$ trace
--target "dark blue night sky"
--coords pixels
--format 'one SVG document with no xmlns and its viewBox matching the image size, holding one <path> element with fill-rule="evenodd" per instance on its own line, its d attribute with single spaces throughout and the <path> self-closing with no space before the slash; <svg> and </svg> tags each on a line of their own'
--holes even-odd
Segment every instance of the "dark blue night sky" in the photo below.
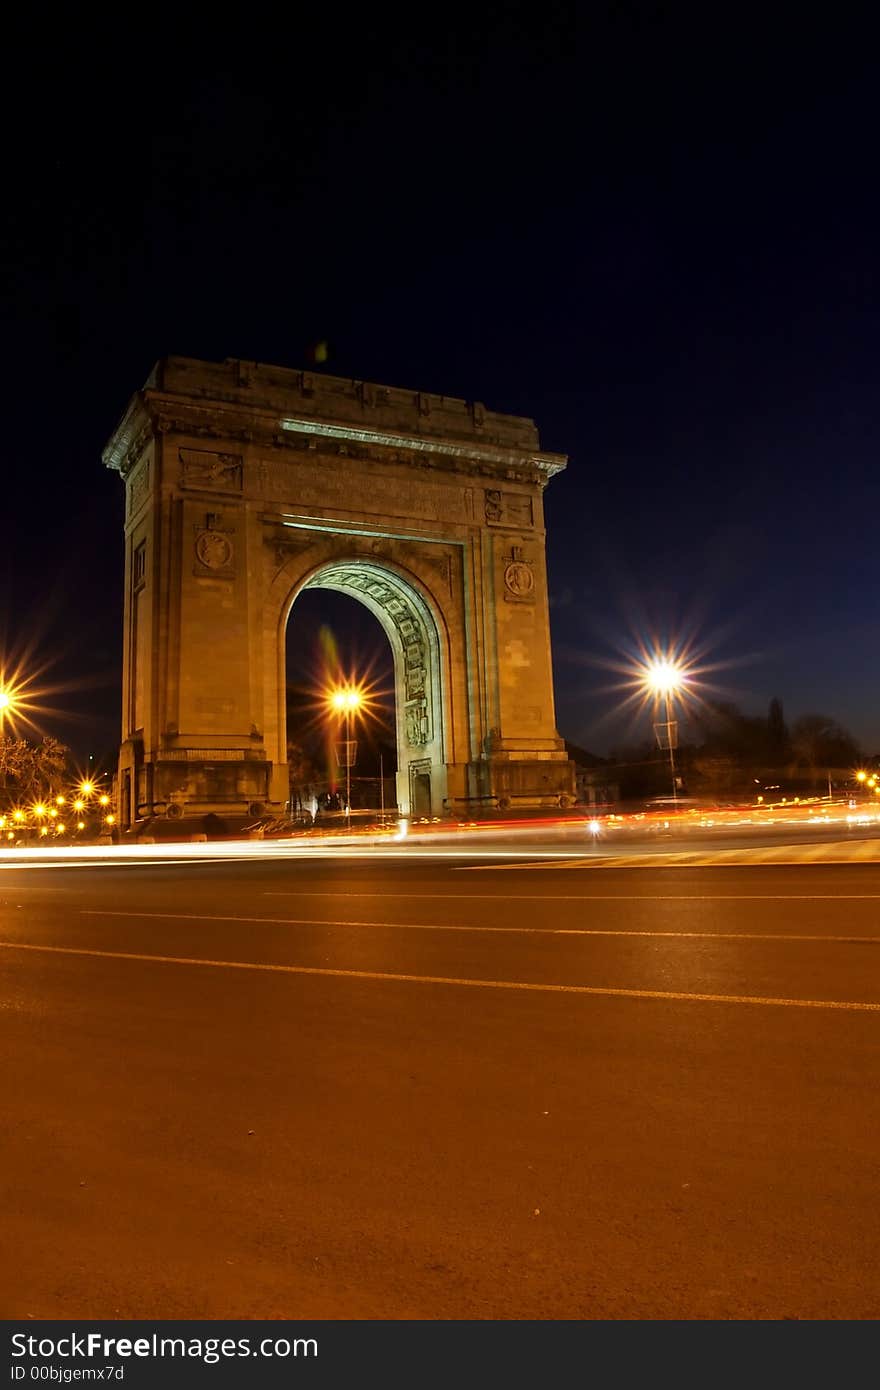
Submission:
<svg viewBox="0 0 880 1390">
<path fill-rule="evenodd" d="M 790 720 L 817 709 L 847 725 L 869 754 L 878 752 L 878 349 L 877 63 L 858 28 L 753 27 L 745 16 L 670 19 L 659 6 L 547 6 L 528 11 L 509 6 L 464 20 L 436 9 L 402 33 L 392 20 L 301 20 L 284 32 L 222 32 L 100 53 L 75 31 L 46 47 L 23 37 L 4 94 L 8 132 L 3 233 L 4 543 L 0 567 L 0 635 L 8 662 L 51 663 L 38 683 L 58 687 L 43 725 L 78 749 L 117 741 L 121 639 L 122 497 L 118 479 L 101 468 L 100 448 L 155 359 L 168 353 L 305 365 L 309 343 L 327 340 L 329 372 L 485 401 L 490 408 L 534 417 L 546 448 L 571 455 L 546 495 L 558 728 L 568 739 L 599 754 L 651 731 L 622 714 L 619 666 L 643 643 L 689 644 L 704 671 L 702 689 L 759 714 L 776 695 Z"/>
</svg>

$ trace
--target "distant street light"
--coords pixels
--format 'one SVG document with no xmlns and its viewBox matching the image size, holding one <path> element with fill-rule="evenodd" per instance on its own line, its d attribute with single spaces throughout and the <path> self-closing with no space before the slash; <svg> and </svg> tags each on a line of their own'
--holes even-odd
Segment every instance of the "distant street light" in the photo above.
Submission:
<svg viewBox="0 0 880 1390">
<path fill-rule="evenodd" d="M 675 663 L 667 658 L 658 657 L 651 661 L 645 670 L 644 683 L 653 694 L 664 700 L 666 738 L 669 754 L 673 804 L 677 803 L 677 791 L 674 750 L 677 739 L 677 729 L 673 732 L 673 722 L 671 718 L 671 698 L 683 686 L 685 678 L 683 670 Z"/>
<path fill-rule="evenodd" d="M 6 711 L 11 707 L 11 695 L 4 689 L 0 689 L 0 738 L 4 738 L 4 728 Z M 5 752 L 2 761 L 2 781 L 0 784 L 5 790 L 6 784 L 6 770 L 7 766 Z"/>
<path fill-rule="evenodd" d="M 352 752 L 351 727 L 353 716 L 362 704 L 362 697 L 356 689 L 350 687 L 333 691 L 329 698 L 330 707 L 343 718 L 345 737 L 346 793 L 346 810 L 347 826 L 350 826 L 350 795 Z"/>
<path fill-rule="evenodd" d="M 4 736 L 4 731 L 7 720 L 12 726 L 16 712 L 20 709 L 19 700 L 14 689 L 8 685 L 0 683 L 0 737 Z"/>
<path fill-rule="evenodd" d="M 5 739 L 5 728 L 7 719 L 11 722 L 16 710 L 17 704 L 14 692 L 8 687 L 0 684 L 0 739 Z M 0 784 L 5 790 L 7 774 L 7 762 L 4 750 L 2 761 L 2 778 Z"/>
</svg>

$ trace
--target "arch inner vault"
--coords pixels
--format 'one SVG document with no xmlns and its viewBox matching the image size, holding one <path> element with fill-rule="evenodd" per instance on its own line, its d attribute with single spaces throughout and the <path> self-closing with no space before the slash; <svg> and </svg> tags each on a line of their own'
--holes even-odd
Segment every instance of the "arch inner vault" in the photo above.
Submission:
<svg viewBox="0 0 880 1390">
<path fill-rule="evenodd" d="M 158 363 L 107 444 L 103 460 L 122 475 L 126 489 L 126 567 L 120 813 L 124 825 L 158 815 L 280 811 L 287 798 L 284 643 L 287 620 L 298 593 L 310 588 L 333 589 L 360 600 L 381 623 L 393 652 L 398 756 L 398 805 L 402 814 L 473 814 L 512 807 L 567 804 L 574 796 L 573 769 L 554 724 L 542 490 L 566 459 L 540 451 L 534 424 L 455 399 L 234 360 L 219 364 L 171 357 Z"/>
<path fill-rule="evenodd" d="M 401 814 L 410 815 L 442 806 L 446 798 L 445 758 L 444 754 L 441 643 L 437 616 L 409 579 L 373 561 L 362 560 L 345 563 L 331 562 L 303 583 L 302 589 L 332 589 L 357 599 L 377 618 L 390 643 L 394 668 L 396 740 L 398 752 L 397 799 Z"/>
</svg>

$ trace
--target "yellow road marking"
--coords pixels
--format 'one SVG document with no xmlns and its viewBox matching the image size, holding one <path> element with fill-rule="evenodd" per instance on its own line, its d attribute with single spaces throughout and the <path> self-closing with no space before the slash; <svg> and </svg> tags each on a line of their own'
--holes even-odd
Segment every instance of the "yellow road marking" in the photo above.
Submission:
<svg viewBox="0 0 880 1390">
<path fill-rule="evenodd" d="M 794 941 L 880 944 L 880 936 L 841 936 L 821 934 L 767 933 L 581 928 L 554 928 L 514 926 L 494 926 L 444 923 L 430 924 L 357 921 L 348 919 L 295 919 L 257 916 L 137 912 L 123 910 L 81 909 L 80 916 L 120 917 L 158 920 L 305 926 L 324 928 L 365 928 L 383 930 L 443 931 L 474 933 L 526 934 L 545 936 L 616 937 Z"/>
<path fill-rule="evenodd" d="M 408 893 L 352 892 L 304 889 L 300 891 L 264 891 L 261 896 L 307 898 L 353 899 L 372 898 L 417 901 L 432 899 L 488 902 L 519 901 L 609 902 L 620 901 L 797 901 L 880 900 L 880 893 L 851 894 L 847 893 L 805 894 L 613 894 L 483 893 L 425 893 L 417 891 Z"/>
<path fill-rule="evenodd" d="M 1 949 L 159 964 L 172 964 L 211 968 L 399 983 L 409 983 L 530 992 L 541 992 L 654 1000 L 739 1004 L 834 1010 L 880 1012 L 880 1003 L 830 1000 L 815 1000 L 752 996 L 744 996 L 525 982 L 344 970 L 329 968 L 178 957 L 0 941 Z"/>
</svg>

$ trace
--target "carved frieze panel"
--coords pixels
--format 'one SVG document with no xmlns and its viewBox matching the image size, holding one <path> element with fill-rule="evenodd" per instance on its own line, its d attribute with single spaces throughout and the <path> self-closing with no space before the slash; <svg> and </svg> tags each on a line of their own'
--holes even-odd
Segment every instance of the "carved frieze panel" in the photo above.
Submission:
<svg viewBox="0 0 880 1390">
<path fill-rule="evenodd" d="M 129 477 L 127 482 L 128 494 L 128 517 L 134 516 L 146 498 L 150 490 L 150 461 L 148 457 L 135 470 Z"/>
<path fill-rule="evenodd" d="M 180 484 L 181 488 L 219 491 L 242 492 L 242 461 L 239 455 L 182 448 L 179 450 L 180 464 Z"/>
<path fill-rule="evenodd" d="M 495 488 L 486 488 L 484 492 L 484 513 L 487 524 L 521 528 L 531 528 L 534 524 L 533 500 L 530 495 L 508 492 Z"/>
<path fill-rule="evenodd" d="M 407 742 L 411 747 L 419 747 L 424 746 L 430 741 L 429 726 L 425 701 L 419 701 L 406 705 L 405 712 L 405 730 Z"/>
</svg>

